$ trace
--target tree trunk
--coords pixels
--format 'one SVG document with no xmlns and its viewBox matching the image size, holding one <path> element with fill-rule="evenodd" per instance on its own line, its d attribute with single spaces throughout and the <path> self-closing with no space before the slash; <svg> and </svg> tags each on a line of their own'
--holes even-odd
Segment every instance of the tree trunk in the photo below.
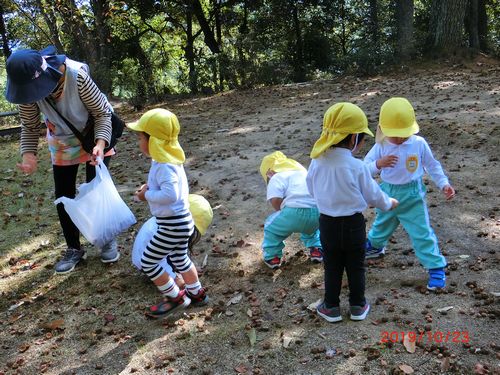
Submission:
<svg viewBox="0 0 500 375">
<path fill-rule="evenodd" d="M 487 52 L 489 51 L 488 44 L 487 39 L 488 41 L 488 18 L 486 10 L 486 0 L 478 0 L 478 31 L 480 51 Z"/>
<path fill-rule="evenodd" d="M 50 32 L 51 40 L 54 45 L 59 53 L 64 53 L 64 48 L 60 40 L 56 17 L 54 13 L 54 9 L 52 5 L 44 4 L 43 5 L 42 0 L 37 0 L 37 4 L 40 12 L 45 21 Z"/>
<path fill-rule="evenodd" d="M 109 8 L 109 1 L 99 0 L 92 0 L 91 3 L 94 14 L 95 30 L 97 37 L 95 41 L 96 47 L 96 54 L 97 60 L 94 66 L 94 72 L 93 76 L 98 83 L 99 81 L 100 89 L 107 94 L 111 94 L 111 89 L 112 83 L 110 71 L 111 71 L 111 32 L 107 22 L 110 9 Z"/>
<path fill-rule="evenodd" d="M 0 2 L 0 32 L 2 40 L 2 45 L 3 53 L 5 60 L 10 56 L 12 51 L 11 50 L 9 46 L 9 40 L 5 24 L 4 15 L 4 10 L 2 5 Z"/>
<path fill-rule="evenodd" d="M 184 49 L 185 53 L 185 57 L 188 62 L 189 68 L 188 77 L 189 75 L 189 87 L 191 93 L 197 93 L 198 91 L 197 76 L 195 64 L 194 41 L 195 38 L 193 34 L 193 13 L 192 6 L 188 5 L 186 11 L 186 45 Z"/>
<path fill-rule="evenodd" d="M 479 49 L 479 44 L 478 21 L 478 0 L 469 0 L 467 11 L 465 19 L 465 23 L 469 38 L 469 46 L 473 51 L 477 52 Z"/>
<path fill-rule="evenodd" d="M 374 48 L 378 49 L 379 42 L 379 38 L 378 29 L 379 29 L 378 22 L 378 9 L 377 0 L 370 0 L 369 3 L 370 14 L 369 21 L 369 31 L 372 43 Z"/>
<path fill-rule="evenodd" d="M 301 26 L 300 23 L 298 6 L 296 1 L 292 1 L 292 13 L 293 23 L 295 38 L 295 42 L 294 67 L 294 78 L 295 82 L 302 82 L 306 80 L 304 67 L 303 65 L 304 61 L 303 54 L 303 46 Z"/>
<path fill-rule="evenodd" d="M 451 0 L 447 1 L 437 0 L 433 0 L 431 7 L 430 38 L 431 47 L 437 54 L 446 55 L 454 54 L 463 47 L 464 21 L 468 0 Z"/>
<path fill-rule="evenodd" d="M 220 53 L 220 47 L 216 40 L 213 32 L 203 11 L 203 9 L 199 0 L 191 0 L 188 2 L 190 5 L 193 13 L 196 17 L 200 26 L 201 30 L 203 31 L 205 43 L 213 53 Z"/>
<path fill-rule="evenodd" d="M 414 0 L 396 0 L 396 28 L 397 40 L 396 53 L 401 61 L 408 61 L 414 52 Z"/>
</svg>

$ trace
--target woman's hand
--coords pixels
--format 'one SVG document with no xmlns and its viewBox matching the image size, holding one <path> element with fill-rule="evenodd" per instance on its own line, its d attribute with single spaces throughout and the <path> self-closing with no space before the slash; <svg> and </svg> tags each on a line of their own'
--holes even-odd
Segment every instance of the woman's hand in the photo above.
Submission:
<svg viewBox="0 0 500 375">
<path fill-rule="evenodd" d="M 104 155 L 105 141 L 101 139 L 98 139 L 92 151 L 92 153 L 90 163 L 92 165 L 97 165 L 98 163 L 97 159 L 99 158 L 104 161 Z"/>
<path fill-rule="evenodd" d="M 22 155 L 22 162 L 16 164 L 17 168 L 23 172 L 27 174 L 31 174 L 35 172 L 37 169 L 37 156 L 33 153 L 27 152 Z"/>
<path fill-rule="evenodd" d="M 389 167 L 390 168 L 394 167 L 398 160 L 398 157 L 395 155 L 388 155 L 381 158 L 376 161 L 376 166 L 380 171 L 380 169 Z"/>
<path fill-rule="evenodd" d="M 137 201 L 146 201 L 145 194 L 148 189 L 148 185 L 147 184 L 143 184 L 140 189 L 135 192 L 134 196 L 134 200 Z"/>
</svg>

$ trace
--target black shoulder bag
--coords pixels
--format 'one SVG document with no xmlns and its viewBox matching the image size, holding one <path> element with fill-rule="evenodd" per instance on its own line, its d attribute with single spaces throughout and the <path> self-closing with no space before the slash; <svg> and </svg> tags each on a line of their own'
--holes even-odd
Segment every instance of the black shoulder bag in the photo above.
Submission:
<svg viewBox="0 0 500 375">
<path fill-rule="evenodd" d="M 46 100 L 49 104 L 64 121 L 81 143 L 82 147 L 87 153 L 91 154 L 94 147 L 95 147 L 94 128 L 94 119 L 89 113 L 89 119 L 85 128 L 82 132 L 78 131 L 56 108 L 50 100 Z M 108 152 L 111 149 L 115 146 L 118 140 L 121 136 L 126 123 L 118 117 L 113 111 L 112 113 L 111 120 L 112 130 L 111 139 L 109 145 L 104 149 L 104 153 Z"/>
</svg>

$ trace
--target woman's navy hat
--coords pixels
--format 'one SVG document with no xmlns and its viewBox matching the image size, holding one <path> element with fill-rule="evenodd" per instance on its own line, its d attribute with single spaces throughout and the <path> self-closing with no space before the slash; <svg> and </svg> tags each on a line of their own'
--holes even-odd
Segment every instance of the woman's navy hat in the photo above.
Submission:
<svg viewBox="0 0 500 375">
<path fill-rule="evenodd" d="M 47 97 L 55 88 L 62 74 L 59 69 L 66 59 L 66 55 L 58 55 L 54 46 L 50 46 L 40 51 L 29 49 L 24 49 L 13 52 L 6 62 L 7 79 L 6 98 L 9 102 L 17 104 L 24 104 L 33 103 Z"/>
</svg>

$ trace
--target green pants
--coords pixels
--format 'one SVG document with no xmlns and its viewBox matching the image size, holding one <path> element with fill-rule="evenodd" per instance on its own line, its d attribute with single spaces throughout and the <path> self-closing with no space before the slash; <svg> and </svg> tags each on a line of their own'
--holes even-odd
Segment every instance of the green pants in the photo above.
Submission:
<svg viewBox="0 0 500 375">
<path fill-rule="evenodd" d="M 267 218 L 264 227 L 264 238 L 262 246 L 264 259 L 269 260 L 275 257 L 282 257 L 282 250 L 285 245 L 283 241 L 293 233 L 300 233 L 300 237 L 303 243 L 306 248 L 313 247 L 321 247 L 319 235 L 319 211 L 315 208 L 296 208 L 284 207 L 283 209 L 272 214 Z"/>
<path fill-rule="evenodd" d="M 403 185 L 393 185 L 388 183 L 382 182 L 380 186 L 385 193 L 399 201 L 399 205 L 396 209 L 389 211 L 376 210 L 376 218 L 368 234 L 368 238 L 373 247 L 378 248 L 384 247 L 389 239 L 400 223 L 401 223 L 409 236 L 416 255 L 423 267 L 427 269 L 441 268 L 447 265 L 446 260 L 439 250 L 437 238 L 430 224 L 429 216 L 425 197 L 426 193 L 425 185 L 419 180 Z"/>
</svg>

